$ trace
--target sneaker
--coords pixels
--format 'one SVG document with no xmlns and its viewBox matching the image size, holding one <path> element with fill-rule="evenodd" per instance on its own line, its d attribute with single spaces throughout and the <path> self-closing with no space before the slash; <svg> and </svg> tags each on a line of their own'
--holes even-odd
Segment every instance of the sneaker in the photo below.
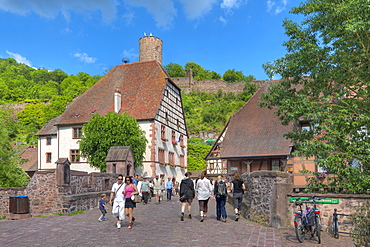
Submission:
<svg viewBox="0 0 370 247">
<path fill-rule="evenodd" d="M 103 217 L 102 219 L 100 218 L 99 217 L 98 221 L 101 222 L 103 221 Z"/>
<path fill-rule="evenodd" d="M 118 222 L 117 224 L 117 228 L 120 229 L 121 228 L 121 224 Z"/>
<path fill-rule="evenodd" d="M 189 219 L 192 219 L 192 217 L 190 213 L 188 216 Z"/>
<path fill-rule="evenodd" d="M 204 220 L 204 217 L 202 215 L 200 221 L 201 222 L 205 221 Z"/>
<path fill-rule="evenodd" d="M 106 221 L 108 219 L 106 218 L 102 218 L 103 221 Z"/>
<path fill-rule="evenodd" d="M 235 221 L 239 221 L 238 220 L 240 216 L 241 215 L 237 214 L 236 215 Z"/>
<path fill-rule="evenodd" d="M 181 213 L 181 218 L 180 216 L 181 221 L 184 221 L 184 213 Z"/>
<path fill-rule="evenodd" d="M 221 220 L 222 222 L 226 222 L 227 221 L 226 218 L 222 217 Z"/>
</svg>

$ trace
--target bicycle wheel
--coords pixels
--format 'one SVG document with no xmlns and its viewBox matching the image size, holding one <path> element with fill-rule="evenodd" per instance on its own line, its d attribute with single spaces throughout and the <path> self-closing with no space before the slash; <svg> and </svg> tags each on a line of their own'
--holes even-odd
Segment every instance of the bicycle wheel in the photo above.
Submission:
<svg viewBox="0 0 370 247">
<path fill-rule="evenodd" d="M 294 220 L 294 223 L 296 236 L 299 242 L 302 243 L 304 241 L 304 237 L 305 233 L 304 230 L 304 226 L 302 224 L 302 218 L 300 216 L 296 216 Z"/>
<path fill-rule="evenodd" d="M 315 227 L 314 233 L 316 236 L 317 240 L 320 245 L 321 241 L 321 225 L 320 218 L 321 217 L 317 216 L 315 218 L 315 223 L 314 227 Z"/>
</svg>

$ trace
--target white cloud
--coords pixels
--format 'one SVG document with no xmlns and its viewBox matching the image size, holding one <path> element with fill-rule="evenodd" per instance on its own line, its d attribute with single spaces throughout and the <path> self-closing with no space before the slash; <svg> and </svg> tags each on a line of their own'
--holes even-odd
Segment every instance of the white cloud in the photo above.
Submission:
<svg viewBox="0 0 370 247">
<path fill-rule="evenodd" d="M 219 20 L 220 22 L 224 24 L 222 25 L 226 25 L 227 22 L 228 21 L 221 16 L 219 18 Z"/>
<path fill-rule="evenodd" d="M 220 6 L 222 7 L 220 8 L 227 9 L 238 8 L 243 2 L 243 0 L 223 0 L 223 1 Z"/>
<path fill-rule="evenodd" d="M 280 4 L 277 4 L 276 1 L 268 0 L 267 3 L 267 12 L 272 12 L 277 15 L 278 14 L 283 11 L 284 11 L 287 4 L 288 0 L 282 0 Z"/>
<path fill-rule="evenodd" d="M 154 18 L 158 27 L 170 27 L 173 21 L 173 20 L 177 15 L 177 11 L 175 7 L 174 6 L 173 0 L 124 0 L 124 2 L 132 6 L 140 7 L 144 7 Z"/>
<path fill-rule="evenodd" d="M 132 62 L 132 60 L 136 60 L 138 57 L 138 55 L 135 51 L 134 53 L 134 49 L 127 50 L 125 49 L 122 54 L 123 54 L 123 58 L 127 58 L 131 60 Z"/>
<path fill-rule="evenodd" d="M 183 5 L 184 11 L 187 18 L 193 20 L 193 19 L 197 19 L 206 14 L 211 10 L 214 4 L 217 4 L 218 0 L 179 0 Z"/>
<path fill-rule="evenodd" d="M 272 9 L 276 3 L 276 2 L 269 0 L 267 2 L 267 12 L 271 12 Z"/>
<path fill-rule="evenodd" d="M 87 53 L 76 53 L 72 56 L 79 58 L 80 61 L 86 63 L 95 63 L 97 59 L 98 58 L 90 57 L 89 57 Z"/>
<path fill-rule="evenodd" d="M 94 13 L 100 12 L 103 20 L 107 23 L 109 23 L 116 19 L 118 10 L 118 5 L 122 5 L 121 9 L 126 9 L 120 17 L 124 19 L 127 24 L 131 24 L 136 16 L 135 11 L 142 11 L 143 7 L 154 19 L 158 27 L 169 28 L 173 25 L 173 21 L 177 16 L 178 10 L 175 6 L 175 2 L 182 4 L 182 10 L 187 18 L 191 20 L 197 20 L 211 11 L 213 7 L 221 2 L 220 8 L 232 13 L 231 10 L 237 8 L 242 4 L 248 2 L 248 0 L 0 0 L 0 9 L 9 12 L 21 15 L 25 15 L 33 13 L 46 18 L 52 19 L 58 16 L 62 16 L 65 20 L 70 21 L 74 13 L 79 13 L 89 17 Z M 284 2 L 288 0 L 280 0 Z M 267 0 L 271 2 L 274 0 Z"/>
<path fill-rule="evenodd" d="M 11 51 L 6 51 L 7 54 L 11 56 L 19 63 L 25 64 L 26 65 L 30 67 L 32 67 L 32 65 L 30 61 L 26 59 L 28 58 L 24 57 L 21 55 L 17 53 L 9 52 Z"/>
<path fill-rule="evenodd" d="M 117 10 L 116 6 L 119 4 L 117 0 L 53 0 L 16 0 L 18 1 L 10 0 L 0 0 L 0 9 L 17 14 L 24 15 L 33 12 L 43 17 L 47 18 L 52 19 L 56 17 L 61 13 L 68 22 L 70 19 L 70 12 L 77 12 L 86 13 L 98 10 L 101 12 L 103 20 L 106 22 L 110 22 L 115 19 Z"/>
</svg>

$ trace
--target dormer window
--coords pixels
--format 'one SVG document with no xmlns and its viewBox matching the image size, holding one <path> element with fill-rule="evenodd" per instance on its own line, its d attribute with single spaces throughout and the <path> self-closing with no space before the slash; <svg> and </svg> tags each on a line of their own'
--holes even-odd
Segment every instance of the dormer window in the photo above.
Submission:
<svg viewBox="0 0 370 247">
<path fill-rule="evenodd" d="M 311 126 L 309 122 L 304 122 L 306 123 L 300 123 L 300 129 L 303 131 L 310 131 L 311 130 Z"/>
</svg>

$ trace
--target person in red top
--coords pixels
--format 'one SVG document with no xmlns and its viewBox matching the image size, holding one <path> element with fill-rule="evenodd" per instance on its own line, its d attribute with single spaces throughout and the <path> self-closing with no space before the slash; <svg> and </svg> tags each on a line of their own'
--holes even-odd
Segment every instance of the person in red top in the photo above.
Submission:
<svg viewBox="0 0 370 247">
<path fill-rule="evenodd" d="M 133 182 L 132 179 L 132 177 L 126 177 L 125 181 L 126 185 L 125 184 L 125 189 L 124 193 L 126 201 L 125 206 L 125 212 L 127 217 L 129 217 L 129 224 L 127 228 L 130 229 L 131 229 L 134 221 L 135 221 L 135 217 L 133 217 L 133 211 L 136 206 L 136 204 L 131 198 L 132 195 L 139 194 L 137 187 Z"/>
</svg>

